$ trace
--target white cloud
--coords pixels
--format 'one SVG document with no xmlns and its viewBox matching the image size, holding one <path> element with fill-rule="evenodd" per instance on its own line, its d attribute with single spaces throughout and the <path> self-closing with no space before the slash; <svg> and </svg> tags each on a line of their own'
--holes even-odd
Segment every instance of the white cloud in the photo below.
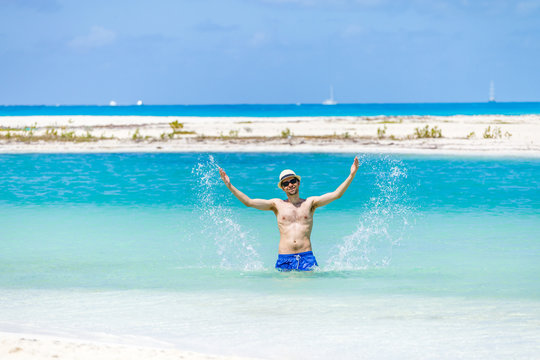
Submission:
<svg viewBox="0 0 540 360">
<path fill-rule="evenodd" d="M 196 25 L 195 28 L 197 31 L 204 32 L 230 32 L 238 29 L 238 25 L 226 25 L 220 24 L 210 21 L 205 21 Z"/>
<path fill-rule="evenodd" d="M 87 49 L 98 48 L 113 43 L 116 39 L 116 33 L 110 30 L 97 26 L 93 26 L 90 30 L 89 34 L 81 36 L 76 37 L 69 42 L 69 46 L 73 48 L 80 49 Z"/>
<path fill-rule="evenodd" d="M 345 28 L 341 33 L 342 37 L 354 37 L 363 34 L 365 31 L 364 27 L 361 26 L 356 24 L 352 24 L 345 27 Z"/>
<path fill-rule="evenodd" d="M 39 12 L 51 12 L 59 10 L 61 7 L 57 0 L 0 0 L 0 6 L 5 5 L 13 6 L 23 8 L 31 9 L 35 10 Z"/>
<path fill-rule="evenodd" d="M 381 5 L 386 1 L 382 0 L 355 0 L 354 2 L 361 5 L 366 6 L 376 6 Z"/>
<path fill-rule="evenodd" d="M 522 1 L 518 3 L 517 2 L 516 9 L 517 13 L 521 15 L 527 15 L 540 9 L 540 1 L 536 1 L 532 0 L 530 1 Z"/>
<path fill-rule="evenodd" d="M 369 7 L 381 5 L 388 0 L 259 0 L 264 3 L 275 4 L 289 4 L 305 6 L 317 6 L 315 5 L 324 6 L 338 6 L 352 4 L 356 4 Z"/>
<path fill-rule="evenodd" d="M 252 36 L 251 41 L 250 40 L 251 45 L 256 47 L 264 45 L 268 40 L 268 36 L 265 33 L 261 32 L 257 32 Z"/>
<path fill-rule="evenodd" d="M 305 6 L 311 6 L 315 5 L 316 1 L 314 0 L 260 0 L 264 3 L 275 4 L 289 4 Z"/>
</svg>

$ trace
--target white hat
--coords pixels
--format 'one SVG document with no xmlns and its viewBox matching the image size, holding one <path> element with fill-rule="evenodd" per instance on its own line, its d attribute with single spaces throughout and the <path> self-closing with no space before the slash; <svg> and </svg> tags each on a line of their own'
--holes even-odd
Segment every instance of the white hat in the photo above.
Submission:
<svg viewBox="0 0 540 360">
<path fill-rule="evenodd" d="M 289 169 L 285 169 L 287 170 L 283 170 L 280 174 L 279 179 L 278 185 L 277 183 L 278 188 L 282 189 L 281 182 L 286 178 L 291 177 L 291 176 L 296 178 L 299 182 L 301 179 L 301 177 L 297 175 L 296 175 L 294 171 Z"/>
</svg>

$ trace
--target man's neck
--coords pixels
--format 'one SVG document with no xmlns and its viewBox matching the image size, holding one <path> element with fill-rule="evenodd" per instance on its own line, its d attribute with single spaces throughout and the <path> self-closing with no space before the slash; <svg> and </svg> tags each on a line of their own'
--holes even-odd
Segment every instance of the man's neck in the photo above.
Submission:
<svg viewBox="0 0 540 360">
<path fill-rule="evenodd" d="M 300 199 L 298 192 L 297 194 L 291 195 L 287 194 L 288 200 L 291 204 L 296 205 L 299 203 L 303 202 L 303 199 Z"/>
</svg>

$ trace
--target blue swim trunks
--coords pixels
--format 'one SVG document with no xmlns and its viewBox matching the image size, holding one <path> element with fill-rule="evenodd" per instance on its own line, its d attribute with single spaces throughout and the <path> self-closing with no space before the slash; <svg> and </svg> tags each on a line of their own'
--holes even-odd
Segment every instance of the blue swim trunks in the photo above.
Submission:
<svg viewBox="0 0 540 360">
<path fill-rule="evenodd" d="M 318 267 L 318 265 L 314 255 L 312 251 L 305 252 L 294 254 L 278 254 L 278 258 L 276 263 L 275 268 L 281 271 L 289 271 L 293 270 L 300 271 L 307 271 L 314 270 L 314 267 Z"/>
</svg>

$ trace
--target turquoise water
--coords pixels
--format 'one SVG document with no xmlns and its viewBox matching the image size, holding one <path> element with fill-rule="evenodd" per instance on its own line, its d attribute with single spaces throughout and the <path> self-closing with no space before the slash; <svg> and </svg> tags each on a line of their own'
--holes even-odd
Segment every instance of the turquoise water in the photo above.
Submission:
<svg viewBox="0 0 540 360">
<path fill-rule="evenodd" d="M 172 346 L 191 350 L 269 358 L 325 359 L 331 356 L 347 359 L 532 358 L 540 351 L 540 236 L 540 159 L 508 158 L 360 155 L 361 167 L 353 183 L 342 199 L 316 211 L 312 242 L 321 270 L 311 274 L 279 273 L 272 269 L 276 259 L 278 235 L 274 214 L 243 207 L 222 184 L 216 169 L 218 165 L 226 169 L 233 183 L 251 197 L 283 197 L 274 183 L 282 168 L 292 168 L 302 176 L 301 195 L 310 196 L 334 190 L 347 176 L 353 156 L 349 154 L 222 153 L 218 154 L 46 154 L 0 155 L 0 330 L 43 333 L 160 346 Z"/>
<path fill-rule="evenodd" d="M 381 103 L 367 104 L 339 104 L 332 106 L 327 106 L 319 104 L 272 104 L 210 105 L 151 105 L 137 106 L 133 105 L 119 106 L 101 106 L 95 105 L 63 106 L 0 106 L 0 116 L 23 116 L 38 115 L 42 116 L 61 115 L 81 115 L 122 116 L 129 115 L 152 116 L 191 116 L 214 117 L 256 117 L 327 116 L 372 116 L 385 115 L 389 116 L 424 115 L 444 116 L 457 115 L 487 115 L 491 114 L 506 115 L 540 114 L 540 102 L 492 102 L 490 103 L 412 103 L 390 104 Z"/>
</svg>

